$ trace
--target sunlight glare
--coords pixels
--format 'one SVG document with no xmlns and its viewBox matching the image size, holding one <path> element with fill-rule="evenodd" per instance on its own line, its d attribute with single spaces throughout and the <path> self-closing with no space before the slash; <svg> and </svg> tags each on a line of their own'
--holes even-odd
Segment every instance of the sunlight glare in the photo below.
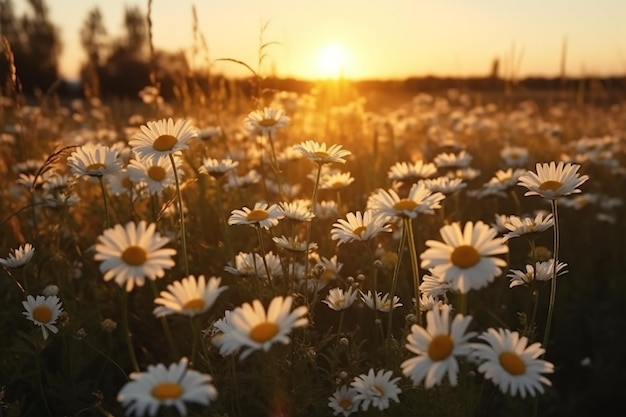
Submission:
<svg viewBox="0 0 626 417">
<path fill-rule="evenodd" d="M 337 43 L 332 43 L 324 46 L 320 51 L 317 59 L 319 75 L 325 78 L 338 78 L 345 69 L 346 57 L 346 53 L 344 47 Z"/>
</svg>

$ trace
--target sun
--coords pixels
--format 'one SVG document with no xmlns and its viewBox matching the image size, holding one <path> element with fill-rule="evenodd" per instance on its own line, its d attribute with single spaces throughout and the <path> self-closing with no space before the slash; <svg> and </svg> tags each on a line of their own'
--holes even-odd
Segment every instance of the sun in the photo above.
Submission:
<svg viewBox="0 0 626 417">
<path fill-rule="evenodd" d="M 343 72 L 345 70 L 346 58 L 347 57 L 345 48 L 340 43 L 329 43 L 321 48 L 317 57 L 317 63 L 319 75 L 324 78 L 338 78 Z"/>
</svg>

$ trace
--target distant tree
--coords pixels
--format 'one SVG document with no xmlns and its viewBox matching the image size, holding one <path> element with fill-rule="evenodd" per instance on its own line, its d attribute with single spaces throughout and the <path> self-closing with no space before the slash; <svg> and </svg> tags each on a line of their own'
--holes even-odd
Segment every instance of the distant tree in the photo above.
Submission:
<svg viewBox="0 0 626 417">
<path fill-rule="evenodd" d="M 109 41 L 107 36 L 107 32 L 102 15 L 98 7 L 95 7 L 89 11 L 87 16 L 80 31 L 81 44 L 87 57 L 87 61 L 81 69 L 81 78 L 83 82 L 85 95 L 88 97 L 100 97 L 100 74 L 103 61 L 104 62 L 109 45 Z"/>
<path fill-rule="evenodd" d="M 38 89 L 43 90 L 49 89 L 59 79 L 58 64 L 62 46 L 61 45 L 59 31 L 51 21 L 48 10 L 44 0 L 27 0 L 31 10 L 20 18 L 16 17 L 13 5 L 11 0 L 0 0 L 0 29 L 2 36 L 6 38 L 11 47 L 18 76 L 20 80 L 25 93 L 31 93 Z M 6 85 L 8 74 L 8 63 L 4 51 L 0 60 L 0 76 L 3 86 Z"/>
</svg>

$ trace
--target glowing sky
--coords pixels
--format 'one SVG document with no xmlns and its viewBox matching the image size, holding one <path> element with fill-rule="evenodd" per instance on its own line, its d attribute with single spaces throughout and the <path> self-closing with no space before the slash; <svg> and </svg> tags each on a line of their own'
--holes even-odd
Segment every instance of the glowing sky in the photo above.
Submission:
<svg viewBox="0 0 626 417">
<path fill-rule="evenodd" d="M 488 74 L 493 58 L 500 58 L 501 76 L 516 58 L 519 76 L 538 75 L 554 76 L 559 74 L 562 46 L 567 39 L 567 75 L 624 75 L 626 71 L 626 0 L 437 0 L 314 0 L 153 0 L 152 14 L 155 48 L 173 51 L 190 51 L 193 44 L 192 25 L 192 4 L 196 7 L 200 30 L 207 41 L 211 60 L 227 57 L 238 59 L 256 68 L 260 28 L 263 23 L 268 22 L 263 41 L 279 43 L 266 49 L 269 57 L 266 62 L 274 67 L 277 75 L 304 78 L 327 77 L 341 68 L 348 78 L 402 78 L 413 75 L 472 76 Z M 136 5 L 147 12 L 147 0 L 47 0 L 52 20 L 59 26 L 64 45 L 60 71 L 68 76 L 76 76 L 80 62 L 84 59 L 78 38 L 80 28 L 89 10 L 98 5 L 110 35 L 120 35 L 125 5 Z M 230 63 L 220 63 L 215 66 L 216 71 L 234 75 L 246 74 L 240 66 Z M 13 0 L 18 12 L 25 10 L 26 0 Z M 334 57 L 335 62 L 321 62 L 320 54 Z"/>
</svg>

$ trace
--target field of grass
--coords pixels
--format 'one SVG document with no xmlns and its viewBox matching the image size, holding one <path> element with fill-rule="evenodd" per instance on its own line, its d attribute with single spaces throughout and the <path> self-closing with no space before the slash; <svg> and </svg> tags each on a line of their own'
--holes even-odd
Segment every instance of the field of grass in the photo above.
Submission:
<svg viewBox="0 0 626 417">
<path fill-rule="evenodd" d="M 133 415 L 276 416 L 386 415 L 391 416 L 580 416 L 624 413 L 626 321 L 625 247 L 626 101 L 585 103 L 555 96 L 517 100 L 505 94 L 489 97 L 457 90 L 408 97 L 362 96 L 347 84 L 327 83 L 306 94 L 259 90 L 252 96 L 214 92 L 206 101 L 192 94 L 174 103 L 77 100 L 66 104 L 49 97 L 27 104 L 15 96 L 2 97 L 0 159 L 1 186 L 0 281 L 0 416 L 104 416 Z M 505 329 L 545 348 L 532 358 L 540 370 L 509 368 L 514 387 L 531 387 L 524 396 L 486 376 L 481 359 L 467 352 L 434 354 L 433 310 L 470 318 L 468 349 L 474 351 L 488 329 Z M 430 268 L 425 255 L 445 230 L 481 222 L 498 250 L 478 257 L 499 267 L 479 271 L 468 288 Z M 551 161 L 578 167 L 579 192 L 550 199 L 529 192 L 518 180 Z M 429 383 L 411 376 L 406 361 L 417 356 L 443 364 L 445 357 L 459 366 Z M 526 275 L 528 285 L 510 286 L 512 272 L 558 258 L 567 272 L 557 277 L 550 266 L 542 280 Z M 164 294 L 185 278 L 213 280 L 208 299 L 188 287 L 186 300 L 163 303 Z M 141 397 L 129 378 L 154 372 L 157 364 L 187 366 L 182 374 L 147 384 Z M 124 244 L 122 228 L 151 223 L 161 242 L 149 250 L 136 240 Z M 515 228 L 510 216 L 532 223 L 537 215 L 558 214 L 543 231 L 502 238 Z M 361 296 L 370 290 L 400 298 L 392 312 L 370 308 Z M 281 296 L 287 301 L 280 317 L 259 318 L 243 306 L 257 302 L 265 309 Z M 405 347 L 420 326 L 430 332 L 431 346 L 421 354 Z M 330 298 L 336 289 L 356 291 L 355 302 L 344 309 Z M 153 122 L 170 119 L 187 123 L 189 137 L 182 140 L 180 133 Z M 358 383 L 370 370 L 392 373 L 360 391 Z M 149 141 L 148 157 L 160 150 L 162 160 L 141 160 L 140 137 Z M 348 219 L 367 210 L 384 217 L 356 224 Z M 452 267 L 469 273 L 476 263 L 451 256 Z M 133 279 L 106 263 L 114 257 L 122 269 L 141 270 Z M 328 401 L 342 386 L 349 396 L 331 407 Z M 192 376 L 204 378 L 195 391 L 182 383 Z M 399 197 L 386 206 L 376 199 L 384 194 Z M 161 248 L 160 263 L 142 256 Z M 338 227 L 341 219 L 351 224 L 352 235 Z M 420 188 L 424 195 L 411 200 L 410 188 Z M 14 252 L 29 243 L 35 252 Z M 464 246 L 481 248 L 475 240 Z M 405 214 L 388 212 L 405 207 Z M 419 309 L 411 299 L 422 298 Z M 428 281 L 432 288 L 415 287 Z"/>
</svg>

